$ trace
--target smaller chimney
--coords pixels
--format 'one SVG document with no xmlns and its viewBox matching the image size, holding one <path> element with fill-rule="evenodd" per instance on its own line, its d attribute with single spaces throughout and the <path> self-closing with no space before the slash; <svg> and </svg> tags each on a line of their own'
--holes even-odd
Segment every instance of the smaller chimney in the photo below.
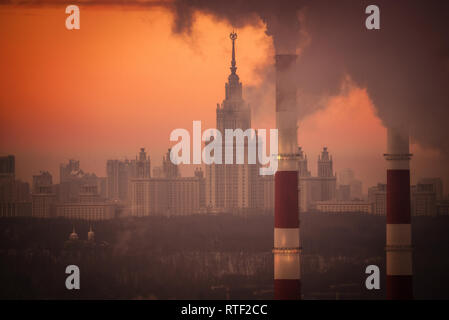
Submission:
<svg viewBox="0 0 449 320">
<path fill-rule="evenodd" d="M 387 135 L 387 153 L 385 157 L 388 162 L 387 171 L 387 213 L 386 236 L 386 260 L 387 266 L 386 275 L 387 281 L 386 285 L 387 295 L 387 299 L 396 300 L 413 299 L 412 270 L 411 224 L 410 197 L 410 169 L 409 164 L 411 156 L 409 152 L 409 136 L 407 130 L 389 127 Z"/>
<path fill-rule="evenodd" d="M 297 136 L 296 99 L 296 85 L 294 79 L 294 70 L 297 56 L 293 54 L 276 55 L 276 124 L 278 131 L 278 169 L 275 175 L 275 201 L 274 246 L 273 250 L 274 258 L 274 298 L 281 300 L 296 300 L 301 298 L 299 216 L 298 203 L 298 161 L 301 155 L 298 153 Z"/>
</svg>

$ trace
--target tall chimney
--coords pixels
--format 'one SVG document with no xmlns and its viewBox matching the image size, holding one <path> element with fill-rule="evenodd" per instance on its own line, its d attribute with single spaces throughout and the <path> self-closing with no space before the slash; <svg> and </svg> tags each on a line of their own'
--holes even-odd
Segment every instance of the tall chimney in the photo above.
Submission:
<svg viewBox="0 0 449 320">
<path fill-rule="evenodd" d="M 301 294 L 300 273 L 300 250 L 298 196 L 297 139 L 296 94 L 296 85 L 294 79 L 294 69 L 297 57 L 295 54 L 277 54 L 276 59 L 276 124 L 278 131 L 278 138 L 279 156 L 278 169 L 275 175 L 275 197 L 274 254 L 274 299 L 293 300 L 300 299 Z"/>
<path fill-rule="evenodd" d="M 387 278 L 386 288 L 387 292 L 387 299 L 394 300 L 399 299 L 401 300 L 413 298 L 412 274 L 411 217 L 410 202 L 410 168 L 409 164 L 411 156 L 409 152 L 409 136 L 407 130 L 389 127 L 387 135 L 387 153 L 385 157 L 388 162 L 387 171 L 387 213 L 386 236 L 386 260 L 387 268 L 386 272 Z"/>
</svg>

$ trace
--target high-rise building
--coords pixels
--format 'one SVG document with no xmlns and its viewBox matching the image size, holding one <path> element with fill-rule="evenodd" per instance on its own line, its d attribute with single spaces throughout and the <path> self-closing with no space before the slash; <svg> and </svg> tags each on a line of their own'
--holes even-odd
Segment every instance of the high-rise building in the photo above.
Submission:
<svg viewBox="0 0 449 320">
<path fill-rule="evenodd" d="M 435 184 L 428 180 L 422 180 L 415 186 L 411 186 L 411 211 L 412 215 L 416 216 L 423 215 L 428 215 L 433 216 L 437 214 L 437 206 L 436 208 L 437 200 L 437 193 L 435 188 Z M 421 183 L 423 182 L 431 182 L 429 183 Z"/>
<path fill-rule="evenodd" d="M 15 175 L 15 156 L 11 155 L 0 157 L 0 202 L 5 203 L 12 202 L 14 197 L 13 194 Z"/>
<path fill-rule="evenodd" d="M 438 206 L 437 195 L 434 184 L 430 183 L 419 183 L 410 187 L 410 196 L 411 214 L 414 216 L 421 216 L 426 215 L 430 216 L 437 215 L 439 210 Z M 387 185 L 379 183 L 379 185 L 368 188 L 368 200 L 372 207 L 372 213 L 379 215 L 386 215 L 387 209 Z M 427 180 L 419 180 L 426 182 Z"/>
<path fill-rule="evenodd" d="M 103 181 L 93 173 L 85 173 L 80 167 L 80 161 L 72 159 L 67 163 L 60 165 L 60 184 L 56 188 L 58 202 L 63 203 L 68 203 L 79 202 L 79 194 L 82 186 L 87 184 L 90 185 L 97 185 L 99 188 L 104 185 Z M 104 194 L 106 190 L 100 190 L 100 193 Z"/>
<path fill-rule="evenodd" d="M 29 184 L 28 182 L 24 182 L 20 180 L 14 180 L 13 185 L 12 194 L 12 198 L 14 202 L 27 202 L 31 201 L 31 198 Z"/>
<path fill-rule="evenodd" d="M 8 217 L 31 216 L 31 200 L 29 184 L 25 182 L 15 179 L 15 158 L 12 154 L 8 156 L 0 157 L 0 217 Z"/>
<path fill-rule="evenodd" d="M 435 192 L 436 200 L 439 201 L 443 199 L 443 182 L 441 178 L 423 178 L 418 181 L 418 185 L 431 185 L 431 186 L 426 188 L 431 188 L 431 191 Z"/>
<path fill-rule="evenodd" d="M 147 179 L 131 179 L 129 185 L 130 215 L 140 217 L 154 215 L 164 215 L 168 214 L 168 181 L 164 178 L 151 178 Z"/>
<path fill-rule="evenodd" d="M 85 174 L 84 173 L 80 168 L 80 164 L 79 160 L 70 159 L 68 163 L 66 164 L 60 164 L 60 183 L 73 181 L 72 180 L 76 177 L 81 177 Z"/>
<path fill-rule="evenodd" d="M 324 147 L 322 152 L 320 156 L 319 154 L 318 161 L 318 177 L 332 177 L 333 175 L 333 162 L 332 157 L 329 153 L 327 149 L 327 147 Z"/>
<path fill-rule="evenodd" d="M 333 165 L 332 156 L 330 156 L 327 150 L 327 147 L 324 147 L 322 152 L 318 159 L 318 178 L 320 178 L 321 188 L 321 201 L 332 200 L 336 198 L 336 177 L 333 171 Z"/>
<path fill-rule="evenodd" d="M 128 191 L 129 187 L 128 183 L 130 179 L 147 179 L 151 177 L 151 163 L 150 158 L 145 151 L 145 148 L 141 148 L 139 153 L 135 160 L 108 160 L 106 165 L 107 179 L 107 199 L 113 200 L 128 201 Z"/>
<path fill-rule="evenodd" d="M 130 216 L 136 216 L 165 215 L 186 215 L 195 213 L 199 213 L 204 206 L 204 177 L 197 171 L 194 177 L 160 178 L 143 178 L 130 179 L 130 189 L 129 193 L 130 199 Z"/>
<path fill-rule="evenodd" d="M 68 219 L 95 221 L 112 219 L 116 217 L 117 205 L 114 203 L 106 201 L 98 192 L 98 184 L 85 184 L 80 187 L 79 200 L 71 202 L 59 203 L 55 204 L 54 214 L 56 217 L 60 217 Z"/>
<path fill-rule="evenodd" d="M 44 186 L 50 186 L 53 184 L 52 179 L 52 175 L 47 171 L 41 171 L 40 174 L 36 175 L 33 175 L 33 180 L 32 191 L 33 193 L 37 193 L 39 189 L 39 187 Z"/>
<path fill-rule="evenodd" d="M 165 215 L 185 215 L 195 213 L 199 213 L 205 206 L 205 182 L 203 172 L 201 168 L 196 168 L 193 177 L 181 177 L 177 166 L 170 159 L 170 148 L 167 153 L 163 156 L 162 165 L 152 177 L 148 175 L 140 175 L 129 178 L 129 189 L 128 193 L 129 199 L 129 215 L 134 216 Z"/>
<path fill-rule="evenodd" d="M 179 177 L 179 170 L 178 165 L 175 164 L 171 161 L 170 156 L 171 149 L 168 149 L 168 150 L 162 161 L 162 174 L 164 178 L 175 178 Z"/>
<path fill-rule="evenodd" d="M 377 215 L 386 215 L 386 198 L 387 188 L 386 184 L 382 184 L 380 183 L 376 186 L 370 187 L 368 190 L 368 201 L 371 205 L 372 207 L 371 213 Z"/>
<path fill-rule="evenodd" d="M 40 186 L 32 195 L 32 216 L 38 218 L 51 218 L 55 216 L 55 212 L 56 196 L 53 186 Z"/>
<path fill-rule="evenodd" d="M 298 178 L 299 194 L 299 206 L 301 212 L 307 212 L 313 210 L 315 202 L 320 201 L 328 201 L 337 199 L 336 181 L 336 177 L 333 172 L 333 165 L 332 156 L 330 156 L 326 147 L 324 147 L 322 153 L 318 158 L 317 167 L 318 177 L 311 176 L 309 170 L 308 172 L 307 163 L 301 158 L 306 158 L 306 156 L 300 157 L 298 164 L 299 168 L 301 168 L 301 174 Z M 303 154 L 302 149 L 300 154 Z"/>
<path fill-rule="evenodd" d="M 308 168 L 307 156 L 302 149 L 302 147 L 298 147 L 298 173 L 299 177 L 307 177 L 311 176 L 311 174 Z"/>
<path fill-rule="evenodd" d="M 363 198 L 362 187 L 363 186 L 362 181 L 358 180 L 359 179 L 355 179 L 351 181 L 349 187 L 350 185 L 350 196 L 351 200 L 360 200 Z"/>
<path fill-rule="evenodd" d="M 245 137 L 238 139 L 234 136 L 232 145 L 233 155 L 233 164 L 225 164 L 225 150 L 226 148 L 224 135 L 226 129 L 240 130 L 244 131 L 251 128 L 251 111 L 249 105 L 243 100 L 242 93 L 242 85 L 236 72 L 235 47 L 236 35 L 232 40 L 232 47 L 231 72 L 225 85 L 225 98 L 221 104 L 217 104 L 216 115 L 216 126 L 223 136 L 221 164 L 211 164 L 206 166 L 206 206 L 217 209 L 230 210 L 237 210 L 254 208 L 262 205 L 258 201 L 258 164 L 250 164 L 247 158 L 243 164 L 236 164 L 236 156 L 237 144 L 242 147 L 246 156 L 248 153 L 248 140 L 245 141 Z"/>
<path fill-rule="evenodd" d="M 15 157 L 12 155 L 7 155 L 9 156 L 4 156 L 0 157 L 0 179 L 3 177 L 12 177 L 14 180 L 15 174 Z"/>
<path fill-rule="evenodd" d="M 199 208 L 205 208 L 206 201 L 205 198 L 206 194 L 205 187 L 205 182 L 203 170 L 200 168 L 196 168 L 194 174 L 194 175 L 199 181 Z"/>
<path fill-rule="evenodd" d="M 202 197 L 201 192 L 201 188 L 204 183 L 204 179 L 197 176 L 194 177 L 181 177 L 173 179 L 168 179 L 167 183 L 168 187 L 168 194 L 167 192 L 168 200 L 168 214 L 173 215 L 186 215 L 194 213 L 198 213 L 200 209 L 200 201 Z"/>
<path fill-rule="evenodd" d="M 151 176 L 151 163 L 150 158 L 145 151 L 145 148 L 141 148 L 138 157 L 137 155 L 135 160 L 130 161 L 129 172 L 129 178 L 150 178 Z"/>
<path fill-rule="evenodd" d="M 107 193 L 107 198 L 111 200 L 119 200 L 126 201 L 127 198 L 128 188 L 129 160 L 122 161 L 120 160 L 107 160 L 106 168 L 107 176 L 107 186 L 108 184 Z"/>
</svg>

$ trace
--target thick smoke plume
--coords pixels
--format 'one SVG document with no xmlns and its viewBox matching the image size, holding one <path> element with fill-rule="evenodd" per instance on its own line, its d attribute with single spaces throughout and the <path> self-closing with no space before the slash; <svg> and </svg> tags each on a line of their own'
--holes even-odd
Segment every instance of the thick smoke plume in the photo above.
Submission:
<svg viewBox="0 0 449 320">
<path fill-rule="evenodd" d="M 449 135 L 446 127 L 449 117 L 449 0 L 378 0 L 374 1 L 334 0 L 184 0 L 163 1 L 143 0 L 76 0 L 72 1 L 56 0 L 2 0 L 0 4 L 39 5 L 61 5 L 65 4 L 133 6 L 146 7 L 160 6 L 172 11 L 174 15 L 173 33 L 190 34 L 197 12 L 211 15 L 220 20 L 226 20 L 236 28 L 258 24 L 262 20 L 266 26 L 266 33 L 272 37 L 276 53 L 300 53 L 297 65 L 298 103 L 298 114 L 300 118 L 325 105 L 325 98 L 340 93 L 341 82 L 348 77 L 359 87 L 366 88 L 384 124 L 395 126 L 407 123 L 411 128 L 412 137 L 421 145 L 436 148 L 449 159 Z M 254 108 L 264 104 L 273 87 L 274 71 L 272 65 L 259 70 L 265 81 L 257 88 L 248 88 L 249 101 Z M 365 25 L 365 7 L 375 3 L 380 9 L 380 30 L 366 30 Z"/>
<path fill-rule="evenodd" d="M 319 107 L 321 98 L 339 93 L 342 81 L 348 75 L 355 84 L 366 89 L 385 125 L 397 126 L 406 123 L 411 127 L 412 137 L 422 145 L 439 149 L 444 156 L 449 156 L 449 137 L 447 127 L 449 116 L 449 1 L 383 0 L 374 1 L 380 9 L 380 30 L 367 30 L 365 26 L 365 9 L 372 1 L 335 0 L 291 1 L 245 0 L 237 1 L 177 0 L 172 4 L 175 17 L 174 32 L 190 33 L 196 12 L 211 14 L 219 20 L 226 20 L 236 28 L 262 21 L 266 24 L 266 33 L 272 36 L 276 54 L 296 51 L 300 54 L 297 66 L 297 84 L 301 95 L 298 100 L 299 116 L 304 115 Z M 273 73 L 269 66 L 263 72 L 266 82 L 261 85 L 266 89 L 273 80 Z M 249 92 L 257 101 L 248 101 L 254 106 L 264 94 L 256 94 L 253 87 Z"/>
<path fill-rule="evenodd" d="M 303 6 L 303 1 L 287 1 L 283 0 L 279 1 L 253 0 L 224 1 L 198 0 L 175 0 L 172 4 L 173 11 L 175 15 L 174 32 L 179 33 L 185 32 L 190 34 L 192 25 L 194 22 L 194 12 L 200 12 L 211 15 L 220 20 L 226 20 L 234 26 L 238 28 L 246 25 L 258 23 L 261 18 L 267 27 L 266 33 L 272 37 L 278 53 L 294 53 L 299 42 L 300 24 L 298 18 L 299 9 Z"/>
</svg>

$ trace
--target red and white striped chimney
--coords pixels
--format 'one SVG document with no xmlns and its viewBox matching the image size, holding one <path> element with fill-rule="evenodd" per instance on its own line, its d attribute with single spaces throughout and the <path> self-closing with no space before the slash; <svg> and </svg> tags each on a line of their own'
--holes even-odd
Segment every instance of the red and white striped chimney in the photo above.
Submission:
<svg viewBox="0 0 449 320">
<path fill-rule="evenodd" d="M 275 175 L 275 197 L 274 254 L 274 299 L 293 300 L 300 299 L 301 294 L 300 271 L 300 250 L 298 196 L 297 143 L 296 86 L 294 79 L 294 68 L 297 58 L 296 54 L 277 54 L 276 59 L 276 124 L 278 131 L 278 169 Z"/>
<path fill-rule="evenodd" d="M 410 201 L 410 168 L 409 164 L 411 156 L 409 152 L 409 136 L 407 130 L 403 130 L 395 128 L 388 128 L 387 139 L 387 153 L 385 157 L 388 162 L 387 171 L 387 213 L 386 236 L 386 281 L 387 299 L 395 300 L 413 299 L 412 273 L 411 218 Z"/>
</svg>

